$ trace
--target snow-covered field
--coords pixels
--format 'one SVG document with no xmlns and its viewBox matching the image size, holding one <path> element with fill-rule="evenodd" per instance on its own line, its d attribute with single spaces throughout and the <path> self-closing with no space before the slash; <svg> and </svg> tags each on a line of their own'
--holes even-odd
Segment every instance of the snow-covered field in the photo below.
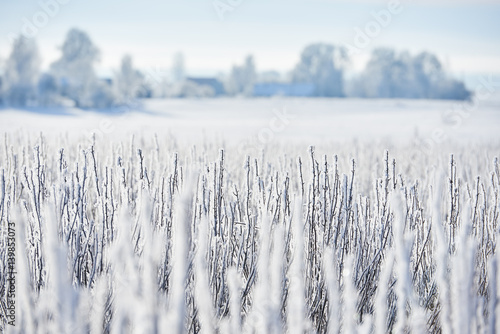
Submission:
<svg viewBox="0 0 500 334">
<path fill-rule="evenodd" d="M 180 140 L 193 141 L 210 138 L 223 138 L 229 141 L 239 140 L 256 141 L 260 144 L 277 140 L 305 142 L 316 145 L 327 141 L 343 142 L 355 139 L 365 141 L 388 139 L 393 141 L 406 143 L 415 139 L 415 135 L 424 140 L 430 140 L 435 144 L 447 141 L 498 141 L 500 137 L 500 99 L 480 100 L 471 102 L 414 100 L 366 100 L 344 99 L 298 99 L 277 98 L 273 99 L 223 99 L 189 100 L 176 99 L 166 100 L 146 100 L 141 107 L 133 106 L 129 108 L 132 112 L 124 114 L 117 111 L 94 112 L 71 109 L 35 109 L 31 112 L 6 109 L 0 110 L 0 131 L 12 132 L 21 129 L 31 132 L 53 132 L 87 136 L 92 132 L 114 136 L 125 134 L 144 133 L 171 134 Z"/>
<path fill-rule="evenodd" d="M 110 113 L 63 109 L 21 111 L 0 109 L 0 327 L 11 333 L 317 333 L 404 333 L 492 333 L 500 331 L 498 252 L 500 201 L 500 102 L 493 100 L 468 103 L 397 100 L 316 100 L 276 99 L 257 100 L 150 100 L 137 111 Z"/>
</svg>

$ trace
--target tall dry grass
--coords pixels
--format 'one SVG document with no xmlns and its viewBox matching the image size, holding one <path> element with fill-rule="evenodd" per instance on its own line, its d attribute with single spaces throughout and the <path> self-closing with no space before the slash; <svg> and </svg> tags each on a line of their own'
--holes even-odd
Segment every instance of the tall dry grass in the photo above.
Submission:
<svg viewBox="0 0 500 334">
<path fill-rule="evenodd" d="M 497 250 L 500 177 L 499 164 L 490 147 L 456 147 L 452 157 L 445 149 L 425 154 L 410 146 L 389 153 L 369 145 L 354 146 L 353 156 L 346 147 L 324 147 L 321 152 L 297 146 L 267 148 L 256 157 L 208 143 L 201 147 L 182 147 L 169 140 L 153 140 L 143 137 L 117 143 L 98 141 L 91 146 L 64 137 L 48 140 L 42 136 L 32 139 L 22 136 L 6 136 L 0 152 L 0 307 L 1 329 L 7 333 L 255 333 L 353 333 L 419 332 L 448 333 L 494 333 L 498 331 L 498 257 Z M 16 327 L 6 325 L 6 223 L 15 222 L 17 237 Z"/>
</svg>

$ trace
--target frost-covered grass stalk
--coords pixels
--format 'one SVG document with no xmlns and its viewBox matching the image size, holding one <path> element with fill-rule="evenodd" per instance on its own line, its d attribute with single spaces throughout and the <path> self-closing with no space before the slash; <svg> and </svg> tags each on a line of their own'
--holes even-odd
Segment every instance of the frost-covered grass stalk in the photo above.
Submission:
<svg viewBox="0 0 500 334">
<path fill-rule="evenodd" d="M 353 144 L 354 157 L 349 147 L 327 146 L 308 149 L 299 145 L 266 147 L 257 158 L 236 150 L 237 145 L 208 143 L 195 147 L 180 146 L 167 138 L 133 137 L 122 142 L 96 141 L 89 147 L 86 140 L 32 138 L 20 134 L 3 137 L 0 149 L 0 329 L 7 333 L 185 333 L 338 333 L 433 332 L 494 333 L 499 331 L 499 255 L 496 249 L 500 208 L 500 172 L 497 158 L 498 146 L 454 147 L 425 153 L 410 145 L 387 152 L 373 144 Z M 17 223 L 16 327 L 6 324 L 7 223 Z"/>
</svg>

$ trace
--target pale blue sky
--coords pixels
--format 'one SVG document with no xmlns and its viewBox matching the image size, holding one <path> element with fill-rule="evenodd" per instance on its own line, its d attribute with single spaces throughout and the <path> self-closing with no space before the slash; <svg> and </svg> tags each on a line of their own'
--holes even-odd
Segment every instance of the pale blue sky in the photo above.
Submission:
<svg viewBox="0 0 500 334">
<path fill-rule="evenodd" d="M 366 23 L 374 20 L 370 12 L 386 9 L 389 1 L 291 0 L 244 0 L 221 20 L 214 9 L 212 0 L 161 1 L 157 0 L 66 0 L 67 4 L 61 4 L 58 13 L 49 19 L 47 24 L 37 32 L 36 37 L 42 54 L 45 67 L 60 56 L 57 47 L 61 45 L 68 28 L 77 27 L 86 31 L 102 52 L 99 73 L 109 73 L 113 67 L 117 67 L 123 54 L 130 53 L 140 68 L 169 68 L 174 52 L 184 51 L 188 68 L 194 74 L 212 73 L 228 70 L 234 62 L 241 62 L 246 54 L 253 53 L 259 70 L 275 69 L 285 71 L 292 68 L 298 59 L 300 51 L 306 44 L 319 41 L 338 44 L 346 43 L 353 44 L 356 26 L 364 31 Z M 361 69 L 373 47 L 386 46 L 418 52 L 425 50 L 436 53 L 451 71 L 459 75 L 479 73 L 500 73 L 500 0 L 466 1 L 439 0 L 431 1 L 401 1 L 402 12 L 392 16 L 390 24 L 381 30 L 380 34 L 370 40 L 370 44 L 353 57 L 352 70 Z M 24 25 L 23 18 L 33 22 L 33 16 L 43 10 L 39 1 L 0 0 L 0 59 L 5 59 L 10 51 L 9 36 L 20 32 Z M 44 3 L 59 0 L 40 0 Z"/>
</svg>

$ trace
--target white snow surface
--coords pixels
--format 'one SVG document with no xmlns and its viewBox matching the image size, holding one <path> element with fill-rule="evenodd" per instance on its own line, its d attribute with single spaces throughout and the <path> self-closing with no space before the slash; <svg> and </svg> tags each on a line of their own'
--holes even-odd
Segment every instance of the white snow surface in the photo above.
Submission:
<svg viewBox="0 0 500 334">
<path fill-rule="evenodd" d="M 272 98 L 268 99 L 159 99 L 143 100 L 141 107 L 132 108 L 129 112 L 84 110 L 66 108 L 0 109 L 0 132 L 7 133 L 21 132 L 90 137 L 93 132 L 98 136 L 117 138 L 124 135 L 143 134 L 171 135 L 177 140 L 195 143 L 213 138 L 229 142 L 250 142 L 264 146 L 275 142 L 294 142 L 299 141 L 314 145 L 326 142 L 372 141 L 388 141 L 394 144 L 411 142 L 416 138 L 436 144 L 447 142 L 473 142 L 495 144 L 500 142 L 500 100 L 474 100 L 470 102 L 414 100 L 328 99 L 308 99 Z M 277 114 L 289 116 L 280 119 Z"/>
</svg>

